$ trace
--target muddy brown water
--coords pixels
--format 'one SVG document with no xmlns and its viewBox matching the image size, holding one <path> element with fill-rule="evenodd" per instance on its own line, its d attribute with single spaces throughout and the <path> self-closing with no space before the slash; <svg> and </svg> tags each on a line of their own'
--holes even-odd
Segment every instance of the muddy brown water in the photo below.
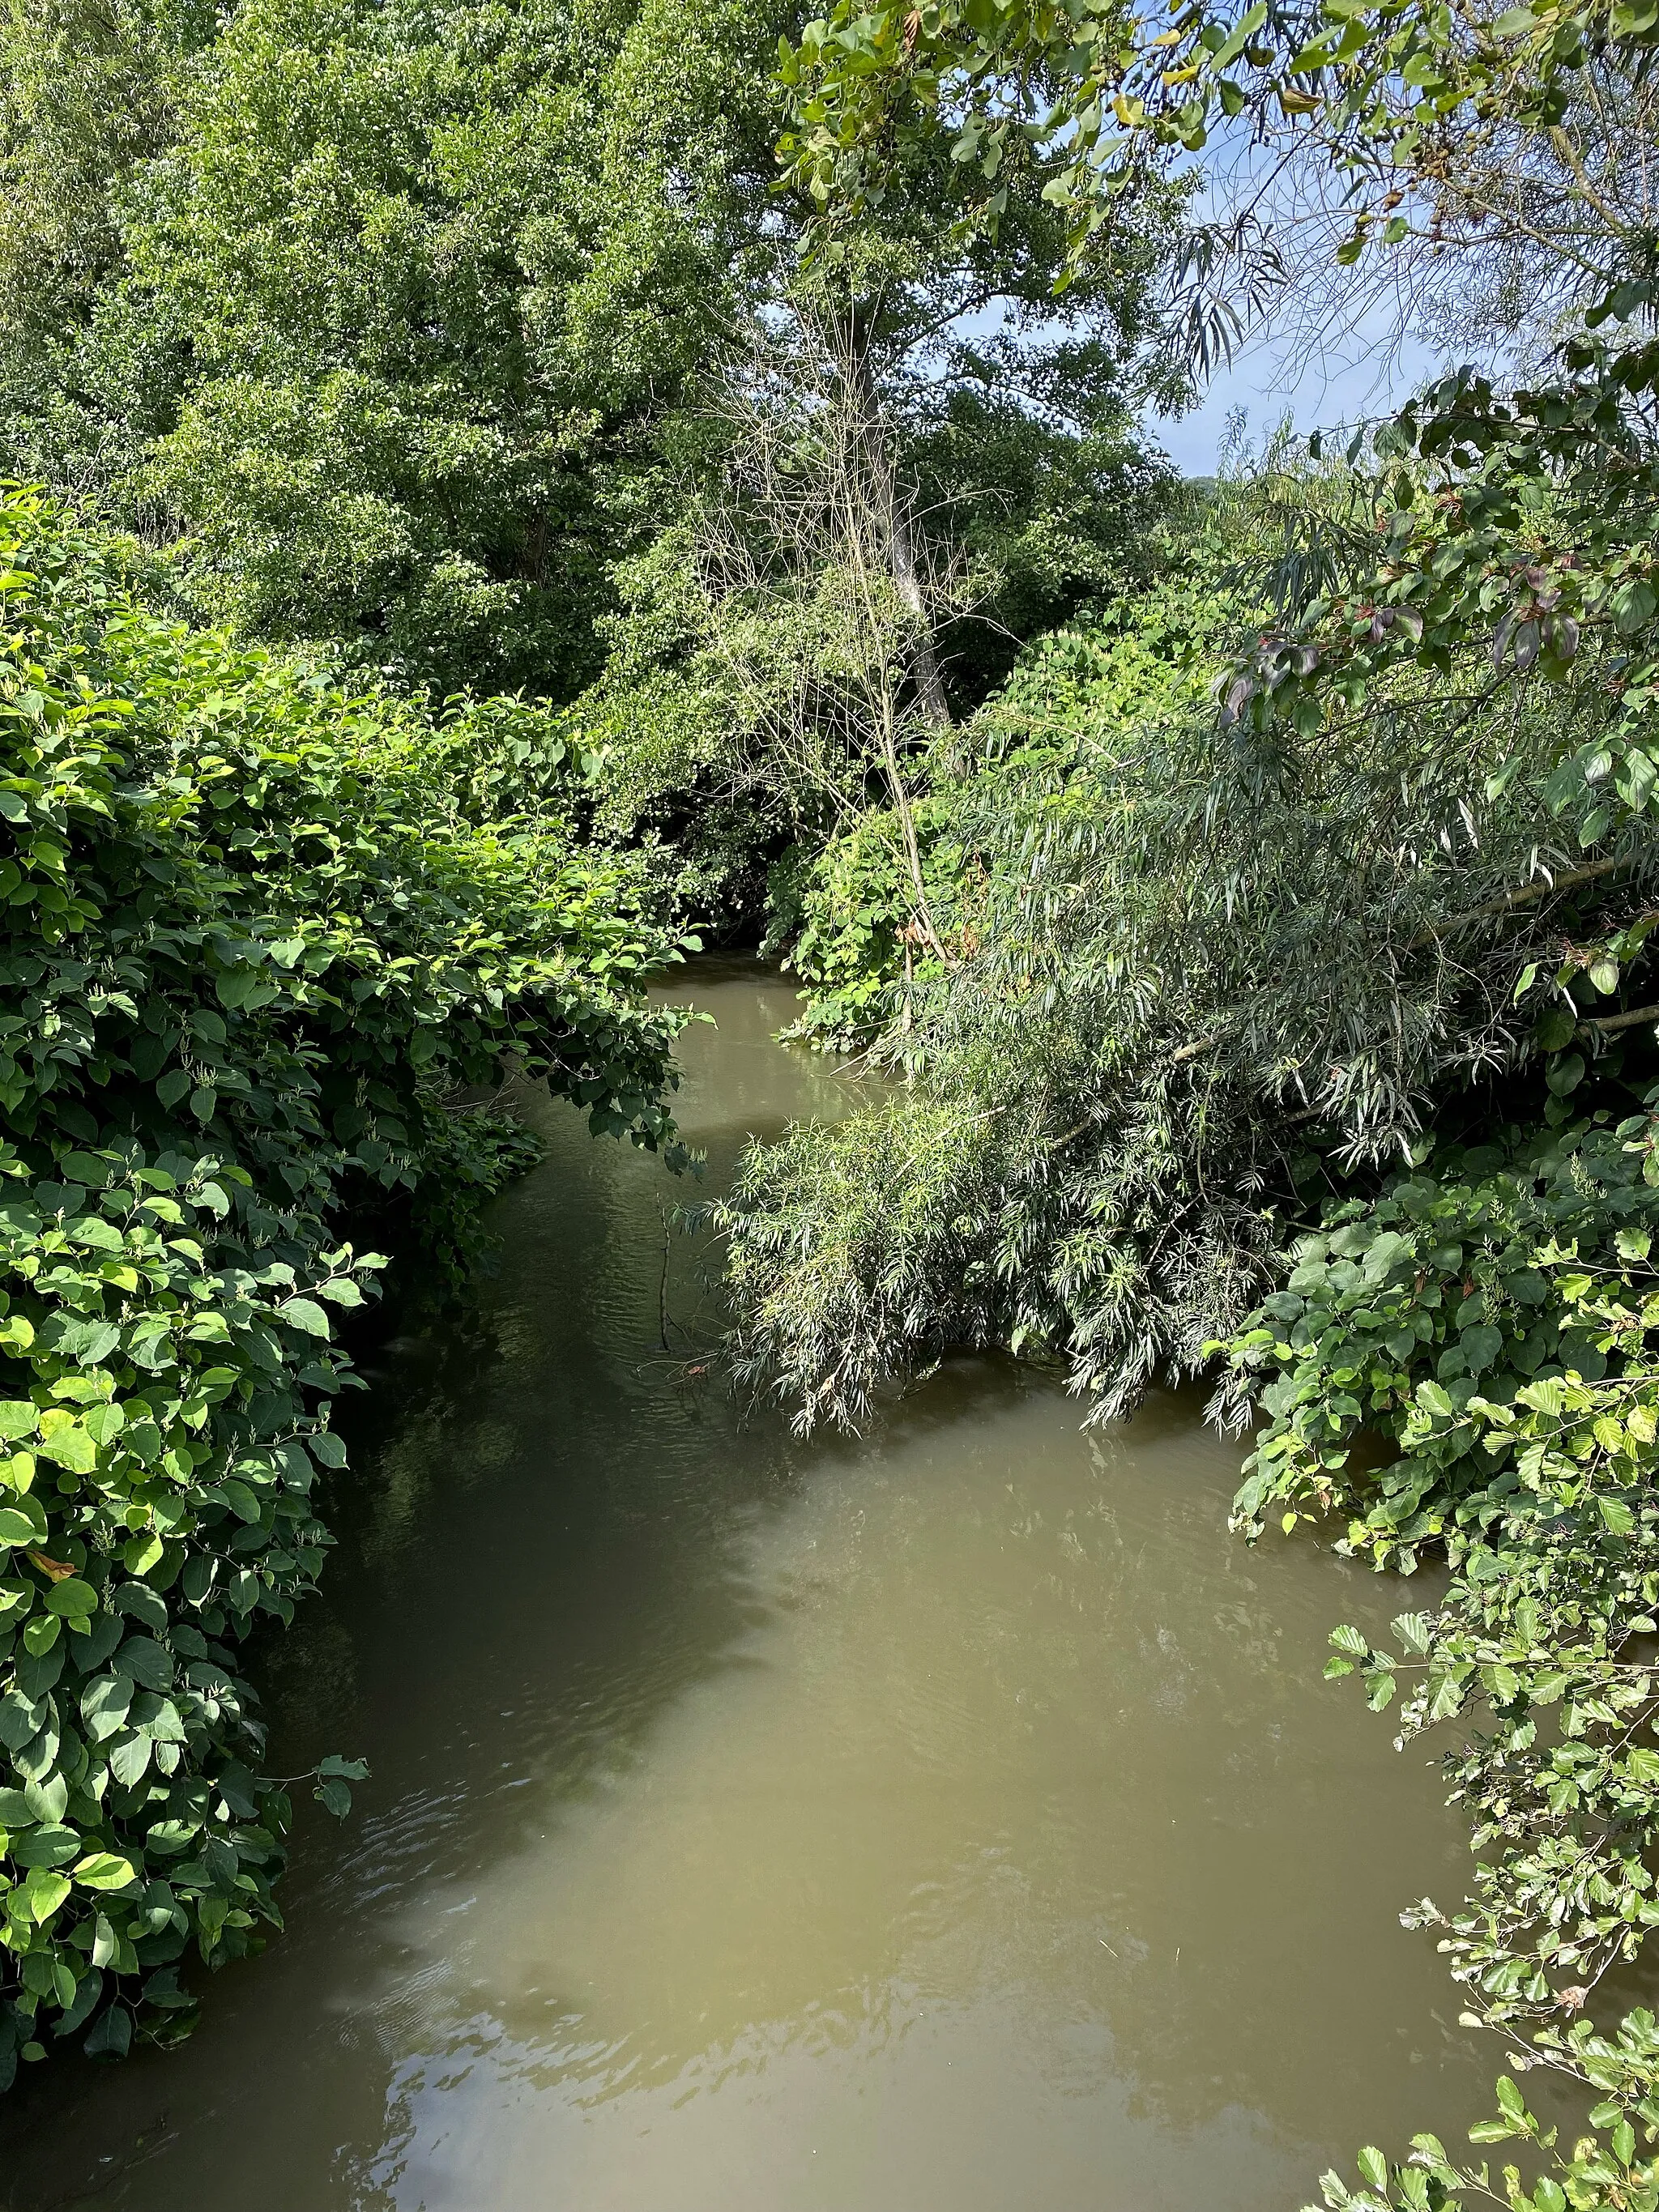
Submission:
<svg viewBox="0 0 1659 2212">
<path fill-rule="evenodd" d="M 1463 1893 L 1468 1848 L 1423 1749 L 1401 1757 L 1350 1686 L 1321 1681 L 1328 1629 L 1346 1618 L 1378 1632 L 1404 1594 L 1298 1544 L 1245 1551 L 1224 1528 L 1238 1451 L 1202 1428 L 1195 1401 L 1158 1398 L 1127 1425 L 1091 1436 L 1054 1383 L 994 1360 L 950 1363 L 866 1441 L 799 1443 L 682 1370 L 714 1316 L 678 1249 L 665 1286 L 676 1359 L 660 1354 L 665 1208 L 684 1194 L 649 1158 L 590 1139 L 574 1113 L 544 1108 L 549 1159 L 498 1205 L 499 1259 L 462 1317 L 393 1341 L 357 1417 L 356 1466 L 325 1591 L 264 1663 L 279 1764 L 346 1749 L 374 1765 L 349 1824 L 307 1815 L 283 1895 L 289 1930 L 263 1958 L 205 1981 L 203 2022 L 185 2048 L 107 2069 L 76 2058 L 40 2068 L 0 2116 L 0 2203 L 14 2212 L 1295 2212 L 1327 2164 L 1430 2127 L 1455 2141 L 1483 2111 L 1502 2051 L 1467 2033 L 1432 1942 L 1397 1925 L 1402 1905 Z M 793 1002 L 762 970 L 706 963 L 688 987 L 719 1024 L 687 1035 L 682 1121 L 719 1176 L 745 1136 L 845 1103 L 841 1078 L 771 1041 Z"/>
</svg>

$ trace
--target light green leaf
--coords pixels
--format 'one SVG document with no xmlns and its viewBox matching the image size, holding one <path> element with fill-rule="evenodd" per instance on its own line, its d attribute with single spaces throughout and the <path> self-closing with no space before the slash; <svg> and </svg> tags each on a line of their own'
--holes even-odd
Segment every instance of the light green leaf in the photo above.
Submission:
<svg viewBox="0 0 1659 2212">
<path fill-rule="evenodd" d="M 82 1691 L 80 1708 L 94 1741 L 101 1741 L 115 1733 L 122 1724 L 133 1700 L 134 1685 L 129 1677 L 113 1672 L 96 1676 Z"/>
<path fill-rule="evenodd" d="M 81 1887 L 99 1891 L 109 1891 L 126 1887 L 137 1880 L 136 1869 L 125 1857 L 106 1852 L 94 1852 L 80 1859 L 70 1869 L 72 1881 Z"/>
<path fill-rule="evenodd" d="M 61 1873 L 44 1869 L 36 1869 L 30 1873 L 14 1901 L 15 1906 L 21 1906 L 24 1916 L 37 1924 L 43 1924 L 52 1917 L 70 1893 L 70 1882 Z"/>
<path fill-rule="evenodd" d="M 47 1530 L 46 1516 L 37 1498 L 13 1495 L 0 1505 L 0 1547 L 18 1546 L 41 1547 L 46 1542 Z"/>
<path fill-rule="evenodd" d="M 60 1408 L 52 1408 L 41 1414 L 41 1436 L 36 1448 L 39 1455 L 72 1473 L 88 1474 L 95 1468 L 98 1446 L 83 1422 Z"/>
<path fill-rule="evenodd" d="M 120 1403 L 112 1401 L 92 1405 L 83 1417 L 84 1425 L 88 1435 L 100 1446 L 110 1443 L 125 1425 L 125 1412 Z"/>
<path fill-rule="evenodd" d="M 109 1761 L 111 1772 L 115 1780 L 125 1787 L 134 1786 L 143 1777 L 149 1766 L 153 1749 L 152 1740 L 147 1736 L 135 1735 L 115 1745 L 110 1754 Z"/>
<path fill-rule="evenodd" d="M 327 1339 L 331 1331 L 331 1325 L 323 1308 L 307 1297 L 295 1297 L 284 1301 L 276 1309 L 279 1317 L 289 1325 L 315 1337 Z"/>
</svg>

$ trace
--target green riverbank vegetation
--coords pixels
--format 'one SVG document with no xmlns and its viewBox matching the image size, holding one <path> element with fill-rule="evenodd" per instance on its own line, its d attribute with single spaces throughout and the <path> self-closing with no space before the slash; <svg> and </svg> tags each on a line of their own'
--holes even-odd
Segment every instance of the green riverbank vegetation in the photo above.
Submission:
<svg viewBox="0 0 1659 2212">
<path fill-rule="evenodd" d="M 672 1017 L 643 1006 L 637 978 L 676 946 L 639 863 L 576 846 L 561 773 L 534 710 L 505 701 L 434 714 L 385 691 L 345 691 L 264 651 L 155 615 L 133 597 L 117 556 L 38 494 L 0 497 L 4 933 L 0 1159 L 0 1851 L 4 1855 L 0 2074 L 77 2032 L 92 2052 L 125 2053 L 135 2029 L 176 2033 L 193 2008 L 178 1972 L 188 1945 L 210 1965 L 258 1947 L 292 1811 L 287 1787 L 261 1771 L 262 1726 L 234 1651 L 259 1623 L 288 1621 L 330 1543 L 315 1493 L 346 1455 L 328 1413 L 350 1370 L 333 1336 L 385 1263 L 348 1233 L 398 1200 L 440 1257 L 465 1247 L 468 1206 L 524 1162 L 527 1141 L 514 1122 L 451 1103 L 467 1085 L 496 1083 L 503 1054 L 587 1108 L 596 1129 L 667 1143 Z M 343 1811 L 358 1768 L 336 1757 L 315 1778 L 325 1802 Z"/>
<path fill-rule="evenodd" d="M 1659 215 L 1652 199 L 1659 11 L 1644 0 L 1194 5 L 1133 21 L 1113 0 L 844 0 L 823 20 L 757 0 L 15 0 L 0 21 L 0 388 L 5 392 L 0 1067 L 6 1290 L 0 1527 L 0 2075 L 71 2033 L 107 2053 L 186 2020 L 185 1948 L 213 1963 L 258 1942 L 289 1817 L 233 1648 L 262 1615 L 285 1620 L 326 1548 L 314 1492 L 343 1457 L 327 1410 L 349 1372 L 333 1327 L 374 1285 L 362 1239 L 390 1212 L 459 1267 L 472 1205 L 526 1158 L 512 1125 L 457 1103 L 509 1060 L 587 1108 L 596 1130 L 669 1151 L 675 1024 L 641 988 L 697 931 L 781 956 L 804 986 L 799 1036 L 889 1079 L 848 1118 L 753 1147 L 713 1215 L 727 1256 L 736 1374 L 808 1430 L 864 1423 L 906 1376 L 973 1347 L 1051 1362 L 1090 1420 L 1122 1417 L 1155 1380 L 1210 1379 L 1217 1416 L 1249 1441 L 1236 1522 L 1247 1540 L 1325 1540 L 1392 1575 L 1449 1562 L 1445 1598 L 1399 1616 L 1389 1650 L 1339 1628 L 1331 1661 L 1411 1738 L 1436 1727 L 1477 1849 L 1469 1897 L 1411 1905 L 1510 2064 L 1476 2143 L 1519 2145 L 1494 2167 L 1425 2136 L 1323 2183 L 1331 2207 L 1659 2207 L 1659 2025 L 1604 2003 L 1659 1917 Z M 1344 332 L 1422 343 L 1446 365 L 1388 419 L 1231 449 L 1217 478 L 1182 482 L 1149 431 L 1261 325 L 1300 360 Z M 1583 2136 L 1557 2142 L 1525 2102 L 1538 2069 L 1585 2091 Z M 313 1779 L 337 1808 L 353 1776 L 343 1757 Z"/>
</svg>

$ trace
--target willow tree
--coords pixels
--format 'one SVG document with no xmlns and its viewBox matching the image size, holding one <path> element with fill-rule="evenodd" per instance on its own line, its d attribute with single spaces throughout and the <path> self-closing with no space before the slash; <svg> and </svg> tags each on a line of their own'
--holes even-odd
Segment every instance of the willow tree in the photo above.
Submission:
<svg viewBox="0 0 1659 2212">
<path fill-rule="evenodd" d="M 1659 378 L 1650 5 L 1253 8 L 1227 21 L 1200 4 L 1151 24 L 1093 3 L 841 9 L 784 58 L 799 100 L 789 155 L 834 234 L 895 190 L 894 144 L 945 116 L 981 182 L 972 221 L 994 226 L 1000 158 L 1028 150 L 1079 251 L 1140 179 L 1211 161 L 1216 217 L 1188 259 L 1199 283 L 1297 263 L 1264 228 L 1274 178 L 1339 270 L 1390 273 L 1455 320 L 1463 270 L 1496 271 L 1516 374 L 1449 374 L 1389 422 L 1255 490 L 1260 537 L 1229 562 L 1207 701 L 1173 725 L 1069 696 L 1076 747 L 1023 779 L 982 773 L 962 804 L 989 872 L 976 948 L 935 987 L 912 1091 L 749 1158 L 725 1217 L 740 1308 L 739 1364 L 794 1402 L 799 1422 L 861 1417 L 882 1382 L 952 1344 L 1048 1350 L 1102 1413 L 1126 1412 L 1152 1376 L 1199 1372 L 1232 1339 L 1231 1412 L 1267 1413 L 1238 1505 L 1245 1529 L 1344 1516 L 1343 1549 L 1409 1571 L 1424 1546 L 1443 1546 L 1454 1572 L 1443 1602 L 1394 1621 L 1387 1650 L 1339 1630 L 1330 1673 L 1361 1672 L 1379 1710 L 1405 1676 L 1403 1734 L 1459 1717 L 1470 1732 L 1445 1769 L 1474 1822 L 1474 1895 L 1448 1917 L 1425 1899 L 1406 1923 L 1439 1929 L 1474 2024 L 1504 2032 L 1515 2073 L 1545 2065 L 1595 2093 L 1591 2136 L 1559 2144 L 1507 2076 L 1475 2142 L 1515 2142 L 1544 2173 L 1471 2166 L 1424 2135 L 1401 2165 L 1366 2149 L 1358 2187 L 1322 2178 L 1333 2212 L 1447 2212 L 1479 2199 L 1526 2212 L 1653 2205 L 1658 2193 L 1659 2039 L 1645 2009 L 1606 2035 L 1581 2014 L 1598 1980 L 1659 1924 L 1650 1857 L 1659 1819 L 1648 1643 L 1658 1580 L 1650 1258 L 1658 1004 L 1649 950 L 1659 914 Z M 1399 1455 L 1351 1454 L 1362 1425 Z"/>
<path fill-rule="evenodd" d="M 820 207 L 825 250 L 889 221 L 909 143 L 946 126 L 971 187 L 963 234 L 994 238 L 1012 204 L 1004 169 L 1022 163 L 1066 221 L 1075 268 L 1132 197 L 1247 136 L 1340 185 L 1348 211 L 1337 264 L 1504 240 L 1565 332 L 1536 380 L 1510 392 L 1472 374 L 1449 378 L 1327 474 L 1323 461 L 1269 496 L 1278 543 L 1257 542 L 1247 590 L 1217 617 L 1215 702 L 1174 740 L 1125 725 L 1079 762 L 1051 823 L 1041 803 L 1000 790 L 982 834 L 998 890 L 977 955 L 952 967 L 928 1027 L 945 1162 L 932 1195 L 896 1204 L 927 1148 L 876 1134 L 851 1128 L 753 1166 L 733 1225 L 756 1316 L 750 1359 L 783 1375 L 809 1417 L 866 1403 L 871 1380 L 951 1339 L 1049 1344 L 1109 1410 L 1121 1410 L 1161 1360 L 1195 1367 L 1231 1322 L 1228 1285 L 1249 1284 L 1261 1200 L 1291 1200 L 1296 1153 L 1309 1140 L 1352 1170 L 1402 1157 L 1469 1086 L 1543 1054 L 1562 1097 L 1652 1019 L 1643 984 L 1654 786 L 1656 410 L 1654 229 L 1630 151 L 1644 108 L 1609 105 L 1608 86 L 1644 88 L 1659 16 L 1554 9 L 1252 9 L 1232 22 L 1192 7 L 1159 30 L 1093 1 L 980 7 L 841 9 L 783 56 L 796 116 L 784 153 Z M 1275 250 L 1225 198 L 1186 253 L 1202 331 L 1227 264 Z M 811 1148 L 864 1144 L 886 1197 L 870 1240 L 844 1235 L 847 1177 L 812 1178 Z M 787 1248 L 792 1283 L 769 1271 Z"/>
</svg>

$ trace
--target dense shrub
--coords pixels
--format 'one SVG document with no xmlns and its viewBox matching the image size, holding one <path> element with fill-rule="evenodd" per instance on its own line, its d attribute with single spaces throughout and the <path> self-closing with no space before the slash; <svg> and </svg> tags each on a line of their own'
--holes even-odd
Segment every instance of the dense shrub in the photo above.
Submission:
<svg viewBox="0 0 1659 2212">
<path fill-rule="evenodd" d="M 1180 571 L 1094 606 L 1070 627 L 1047 634 L 1029 647 L 1012 677 L 963 731 L 947 733 L 921 771 L 914 815 L 932 921 L 948 950 L 967 959 L 977 951 L 988 917 L 986 873 L 1010 814 L 1028 815 L 1032 790 L 1060 791 L 1099 745 L 1128 728 L 1157 727 L 1200 700 L 1237 596 L 1225 589 L 1225 540 L 1216 532 L 1185 549 Z M 914 994 L 943 981 L 942 965 L 914 926 L 898 821 L 890 808 L 876 805 L 848 819 L 816 851 L 794 850 L 773 876 L 773 936 L 803 985 L 806 1003 L 796 1033 L 830 1049 L 851 1050 L 888 1039 L 902 1054 L 913 1043 L 904 1010 Z"/>
<path fill-rule="evenodd" d="M 1052 714 L 1031 684 L 1010 706 L 1027 738 L 1004 771 L 961 778 L 951 828 L 983 870 L 971 938 L 954 945 L 881 1043 L 921 1075 L 925 1110 L 913 1091 L 748 1160 L 726 1218 L 743 1298 L 741 1364 L 813 1418 L 856 1418 L 878 1381 L 954 1342 L 1051 1348 L 1103 1414 L 1126 1412 L 1156 1370 L 1195 1373 L 1266 1288 L 1270 1209 L 1296 1205 L 1305 1175 L 1382 1175 L 1444 1115 L 1482 1110 L 1479 1092 L 1540 1056 L 1557 1096 L 1644 1049 L 1655 1009 L 1641 1004 L 1659 879 L 1652 711 L 1659 652 L 1651 539 L 1659 469 L 1646 424 L 1659 354 L 1644 345 L 1576 349 L 1553 383 L 1504 398 L 1478 379 L 1452 378 L 1376 435 L 1373 458 L 1264 477 L 1231 522 L 1236 590 L 1212 601 L 1217 628 L 1181 687 L 1150 686 L 1141 706 L 1092 671 Z M 881 1188 L 849 1200 L 855 1151 Z M 1266 628 L 1251 610 L 1278 601 L 1283 618 Z"/>
<path fill-rule="evenodd" d="M 576 850 L 559 808 L 562 766 L 539 714 L 514 701 L 460 705 L 437 719 L 382 693 L 349 697 L 295 666 L 155 618 L 125 588 L 117 558 L 35 495 L 12 490 L 0 506 L 0 2082 L 52 2033 L 119 2052 L 134 2027 L 189 2011 L 176 1976 L 188 1943 L 211 1964 L 258 1946 L 289 1817 L 285 1791 L 258 1774 L 261 1732 L 230 1651 L 262 1616 L 286 1622 L 326 1549 L 314 1488 L 345 1457 L 327 1413 L 347 1364 L 331 1340 L 336 1316 L 362 1302 L 378 1263 L 341 1236 L 354 1206 L 399 1194 L 449 1218 L 457 1182 L 487 1187 L 501 1156 L 449 1109 L 458 1087 L 495 1080 L 503 1054 L 587 1109 L 595 1131 L 672 1144 L 664 1097 L 675 1018 L 642 1004 L 640 972 L 674 955 L 672 937 L 636 868 Z M 321 1795 L 338 1807 L 350 1771 L 337 1760 L 320 1770 Z"/>
<path fill-rule="evenodd" d="M 1411 1572 L 1426 1549 L 1450 1562 L 1450 1584 L 1437 1605 L 1397 1617 L 1387 1650 L 1350 1626 L 1335 1632 L 1329 1674 L 1361 1674 L 1377 1711 L 1401 1696 L 1401 1741 L 1462 1718 L 1470 1733 L 1444 1761 L 1452 1797 L 1468 1809 L 1476 1856 L 1471 1898 L 1449 1914 L 1426 1899 L 1401 1917 L 1437 1930 L 1463 1993 L 1467 2020 L 1504 2033 L 1516 2072 L 1541 2065 L 1596 2091 L 1593 2122 L 1613 2136 L 1577 2144 L 1528 2203 L 1638 2204 L 1652 2184 L 1630 2175 L 1634 2124 L 1659 2131 L 1659 2034 L 1650 2013 L 1633 2013 L 1613 2038 L 1595 2033 L 1583 2011 L 1608 1970 L 1634 1959 L 1659 1919 L 1652 1856 L 1659 1838 L 1659 1674 L 1650 1642 L 1659 1607 L 1659 1093 L 1616 1127 L 1607 1113 L 1533 1136 L 1433 1156 L 1373 1202 L 1341 1205 L 1286 1255 L 1287 1276 L 1230 1347 L 1235 1402 L 1264 1413 L 1237 1504 L 1237 1522 L 1254 1539 L 1268 1520 L 1335 1528 L 1337 1549 Z M 1498 2118 L 1476 2129 L 1476 2139 L 1550 2142 L 1506 2079 Z M 1468 2182 L 1419 2142 L 1416 2170 L 1460 2189 Z"/>
</svg>

